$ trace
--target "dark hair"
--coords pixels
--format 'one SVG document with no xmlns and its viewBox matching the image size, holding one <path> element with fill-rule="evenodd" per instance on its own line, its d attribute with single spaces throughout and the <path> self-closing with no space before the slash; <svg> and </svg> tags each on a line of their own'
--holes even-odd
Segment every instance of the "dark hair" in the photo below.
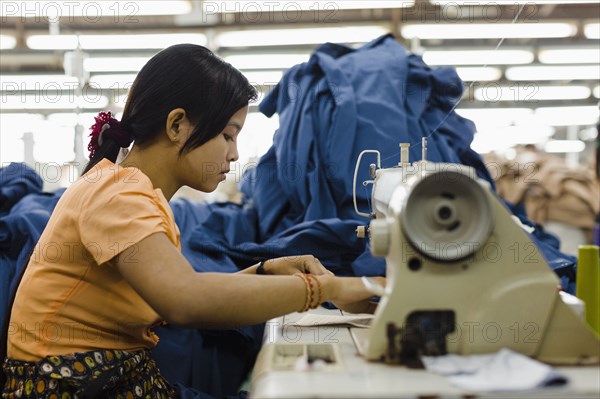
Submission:
<svg viewBox="0 0 600 399">
<path fill-rule="evenodd" d="M 183 108 L 191 122 L 197 126 L 181 150 L 180 154 L 198 147 L 205 143 L 220 133 L 234 114 L 256 98 L 257 94 L 255 89 L 241 72 L 203 46 L 191 44 L 179 44 L 164 49 L 151 58 L 138 74 L 129 92 L 120 127 L 130 134 L 135 144 L 143 147 L 163 130 L 169 112 L 176 108 Z M 120 147 L 114 140 L 104 140 L 86 167 L 83 173 L 88 171 L 104 157 L 116 162 Z"/>
</svg>

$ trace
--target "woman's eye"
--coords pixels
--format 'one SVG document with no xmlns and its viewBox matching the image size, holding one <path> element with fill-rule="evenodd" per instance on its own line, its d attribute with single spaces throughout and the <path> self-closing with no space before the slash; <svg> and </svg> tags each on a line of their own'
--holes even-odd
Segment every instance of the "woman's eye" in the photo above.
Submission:
<svg viewBox="0 0 600 399">
<path fill-rule="evenodd" d="M 224 137 L 226 141 L 232 141 L 234 140 L 233 137 L 227 134 L 224 134 Z"/>
</svg>

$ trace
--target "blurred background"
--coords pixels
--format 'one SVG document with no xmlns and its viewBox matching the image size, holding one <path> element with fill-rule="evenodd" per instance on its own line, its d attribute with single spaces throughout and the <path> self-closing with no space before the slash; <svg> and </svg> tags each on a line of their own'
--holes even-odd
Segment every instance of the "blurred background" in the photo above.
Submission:
<svg viewBox="0 0 600 399">
<path fill-rule="evenodd" d="M 459 1 L 424 0 L 406 1 L 113 1 L 2 1 L 0 5 L 1 96 L 0 109 L 0 163 L 27 162 L 46 180 L 46 190 L 67 186 L 76 179 L 87 160 L 88 129 L 98 111 L 110 110 L 119 115 L 136 73 L 155 52 L 174 43 L 188 42 L 204 45 L 241 70 L 260 91 L 259 101 L 273 88 L 288 67 L 306 61 L 317 46 L 328 41 L 360 46 L 389 31 L 412 52 L 420 54 L 431 67 L 453 66 L 465 83 L 465 92 L 456 111 L 475 122 L 477 130 L 472 147 L 502 169 L 496 177 L 500 180 L 511 160 L 551 153 L 569 167 L 594 170 L 600 91 L 600 6 L 598 1 Z M 278 118 L 269 119 L 259 113 L 254 103 L 239 141 L 240 161 L 232 171 L 234 181 L 270 147 Z M 199 193 L 183 192 L 187 196 L 199 196 Z"/>
</svg>

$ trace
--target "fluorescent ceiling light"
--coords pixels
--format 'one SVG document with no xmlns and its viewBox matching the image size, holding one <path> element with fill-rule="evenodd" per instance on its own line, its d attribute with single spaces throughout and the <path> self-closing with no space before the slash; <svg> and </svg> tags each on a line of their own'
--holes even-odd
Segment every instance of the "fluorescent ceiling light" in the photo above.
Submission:
<svg viewBox="0 0 600 399">
<path fill-rule="evenodd" d="M 0 34 L 0 49 L 3 50 L 11 49 L 15 48 L 16 44 L 16 38 L 13 36 L 8 35 Z"/>
<path fill-rule="evenodd" d="M 541 48 L 538 54 L 538 58 L 541 63 L 550 64 L 564 64 L 565 62 L 574 63 L 591 63 L 600 64 L 600 48 L 596 47 L 592 47 L 590 48 L 570 48 L 558 49 L 546 48 L 548 49 Z"/>
<path fill-rule="evenodd" d="M 87 128 L 94 124 L 94 117 L 98 115 L 95 113 L 54 113 L 47 116 L 48 121 L 60 126 L 74 126 L 80 124 Z M 84 130 L 84 135 L 88 135 L 88 132 Z"/>
<path fill-rule="evenodd" d="M 469 82 L 496 81 L 500 79 L 502 75 L 502 71 L 498 68 L 490 67 L 457 67 L 456 70 L 461 80 Z"/>
<path fill-rule="evenodd" d="M 593 90 L 593 95 L 595 98 L 599 98 L 600 100 L 600 86 L 595 86 Z"/>
<path fill-rule="evenodd" d="M 27 45 L 31 49 L 44 49 L 67 50 L 72 50 L 77 48 L 77 35 L 32 35 L 26 39 Z"/>
<path fill-rule="evenodd" d="M 203 6 L 203 10 L 206 14 L 223 13 L 258 13 L 279 11 L 291 15 L 295 12 L 300 11 L 308 11 L 314 13 L 323 13 L 332 12 L 345 9 L 366 9 L 389 8 L 401 8 L 412 7 L 414 4 L 414 0 L 389 1 L 346 1 L 324 2 L 294 1 L 260 1 L 239 0 L 230 2 L 223 1 L 217 2 L 212 1 L 204 2 Z"/>
<path fill-rule="evenodd" d="M 546 107 L 535 109 L 535 118 L 541 123 L 556 126 L 568 126 L 595 125 L 599 121 L 600 111 L 597 106 L 573 106 L 571 107 Z"/>
<path fill-rule="evenodd" d="M 89 81 L 89 85 L 94 88 L 106 89 L 123 90 L 128 90 L 131 86 L 136 77 L 136 74 L 109 74 L 105 75 L 95 75 L 91 76 Z"/>
<path fill-rule="evenodd" d="M 90 58 L 84 59 L 83 66 L 84 64 L 84 69 L 90 72 L 128 72 L 130 71 L 137 72 L 147 63 L 150 58 L 148 57 L 99 57 L 97 58 Z"/>
<path fill-rule="evenodd" d="M 284 53 L 282 54 L 255 54 L 235 55 L 225 56 L 224 60 L 239 69 L 245 70 L 250 69 L 287 69 L 297 64 L 309 61 L 310 54 L 306 53 Z"/>
<path fill-rule="evenodd" d="M 179 33 L 172 33 L 170 34 L 139 34 L 115 35 L 32 35 L 27 38 L 27 44 L 29 48 L 36 50 L 72 50 L 77 48 L 78 40 L 82 49 L 87 50 L 110 49 L 162 49 L 175 44 L 186 43 L 192 43 L 202 45 L 206 45 L 207 40 L 205 34 Z"/>
<path fill-rule="evenodd" d="M 585 143 L 580 140 L 553 140 L 546 143 L 544 147 L 545 152 L 552 153 L 564 153 L 581 152 L 585 150 Z"/>
<path fill-rule="evenodd" d="M 13 92 L 29 90 L 74 90 L 78 85 L 78 79 L 74 77 L 63 75 L 0 75 L 0 89 L 5 92 Z"/>
<path fill-rule="evenodd" d="M 257 71 L 243 72 L 243 73 L 251 84 L 256 85 L 274 85 L 278 83 L 281 79 L 283 71 Z"/>
<path fill-rule="evenodd" d="M 483 5 L 487 7 L 495 5 L 519 5 L 526 4 L 524 5 L 547 4 L 563 4 L 567 3 L 584 4 L 589 3 L 596 4 L 598 0 L 496 0 L 488 2 L 482 4 L 473 0 L 430 0 L 431 4 L 442 5 L 447 5 L 452 4 L 470 6 L 478 6 Z"/>
<path fill-rule="evenodd" d="M 97 109 L 104 109 L 108 104 L 108 100 L 106 96 L 98 95 L 92 95 L 80 97 L 75 97 L 74 95 L 66 93 L 58 93 L 54 94 L 46 93 L 38 94 L 16 95 L 10 95 L 2 96 L 0 103 L 0 107 L 4 110 L 52 109 L 75 109 L 79 105 L 80 108 Z"/>
<path fill-rule="evenodd" d="M 475 99 L 482 101 L 494 103 L 500 101 L 522 102 L 527 103 L 542 100 L 562 100 L 585 99 L 590 96 L 591 90 L 585 86 L 539 86 L 538 84 L 528 83 L 508 86 L 486 85 L 475 90 Z"/>
<path fill-rule="evenodd" d="M 43 120 L 44 118 L 43 114 L 25 113 L 8 113 L 2 112 L 0 115 L 0 123 L 14 124 L 18 124 L 25 125 L 29 121 L 36 121 Z"/>
<path fill-rule="evenodd" d="M 502 127 L 521 124 L 528 124 L 533 115 L 533 110 L 528 108 L 478 108 L 460 109 L 460 108 L 455 111 L 460 115 L 471 120 L 476 124 L 478 131 L 483 127 L 487 128 Z"/>
<path fill-rule="evenodd" d="M 573 36 L 577 33 L 577 29 L 574 24 L 566 23 L 491 23 L 487 24 L 416 24 L 406 25 L 401 28 L 402 37 L 409 39 L 413 38 L 428 39 L 464 39 L 511 38 L 561 38 Z"/>
<path fill-rule="evenodd" d="M 556 80 L 596 80 L 600 79 L 600 65 L 581 66 L 579 65 L 564 65 L 562 66 L 534 66 L 512 67 L 508 68 L 505 73 L 507 79 L 518 81 Z"/>
<path fill-rule="evenodd" d="M 600 39 L 600 23 L 589 23 L 584 25 L 584 34 L 587 38 L 592 39 Z"/>
<path fill-rule="evenodd" d="M 423 56 L 424 61 L 430 65 L 480 65 L 485 64 L 489 65 L 496 64 L 526 64 L 530 63 L 535 59 L 532 51 L 522 50 L 436 50 L 434 51 L 426 51 Z"/>
<path fill-rule="evenodd" d="M 216 43 L 221 47 L 242 47 L 263 46 L 286 45 L 318 44 L 326 41 L 337 43 L 362 43 L 370 41 L 377 37 L 389 32 L 384 26 L 346 26 L 344 27 L 293 29 L 246 30 L 231 31 L 219 33 L 215 39 Z"/>
<path fill-rule="evenodd" d="M 110 18 L 122 24 L 131 24 L 140 23 L 135 17 L 146 15 L 173 15 L 186 14 L 191 11 L 191 5 L 189 1 L 177 0 L 171 0 L 167 2 L 151 1 L 87 1 L 83 0 L 77 1 L 59 1 L 37 0 L 35 1 L 5 1 L 0 8 L 0 16 L 5 17 L 35 18 L 44 17 L 50 20 L 57 20 L 61 17 L 66 18 L 83 17 L 85 21 L 91 23 L 98 22 L 101 17 Z"/>
<path fill-rule="evenodd" d="M 473 142 L 471 146 L 476 151 L 480 153 L 486 153 L 494 151 L 501 151 L 519 145 L 543 143 L 556 132 L 553 127 L 541 125 L 531 126 L 518 126 L 508 126 L 500 128 L 488 129 L 482 129 L 475 134 Z"/>
<path fill-rule="evenodd" d="M 598 136 L 598 130 L 595 125 L 594 127 L 590 127 L 583 129 L 581 129 L 578 133 L 579 138 L 582 140 L 586 141 L 590 141 L 595 140 Z"/>
</svg>

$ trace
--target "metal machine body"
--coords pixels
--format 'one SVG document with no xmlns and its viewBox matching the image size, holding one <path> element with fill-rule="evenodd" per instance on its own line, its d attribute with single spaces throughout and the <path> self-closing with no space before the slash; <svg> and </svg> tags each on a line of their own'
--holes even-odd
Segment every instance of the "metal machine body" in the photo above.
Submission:
<svg viewBox="0 0 600 399">
<path fill-rule="evenodd" d="M 372 201 L 373 213 L 358 213 L 374 217 L 368 228 L 372 254 L 386 258 L 387 283 L 384 289 L 375 290 L 381 299 L 367 338 L 363 344 L 365 357 L 370 360 L 384 360 L 391 363 L 418 364 L 421 355 L 489 353 L 508 348 L 549 363 L 560 364 L 598 364 L 600 357 L 600 339 L 572 309 L 563 302 L 559 293 L 559 280 L 527 233 L 491 190 L 487 182 L 477 177 L 474 169 L 463 165 L 421 161 L 410 164 L 406 150 L 397 167 L 382 169 L 379 164 L 371 167 Z M 361 160 L 362 152 L 355 169 L 355 181 Z"/>
</svg>

